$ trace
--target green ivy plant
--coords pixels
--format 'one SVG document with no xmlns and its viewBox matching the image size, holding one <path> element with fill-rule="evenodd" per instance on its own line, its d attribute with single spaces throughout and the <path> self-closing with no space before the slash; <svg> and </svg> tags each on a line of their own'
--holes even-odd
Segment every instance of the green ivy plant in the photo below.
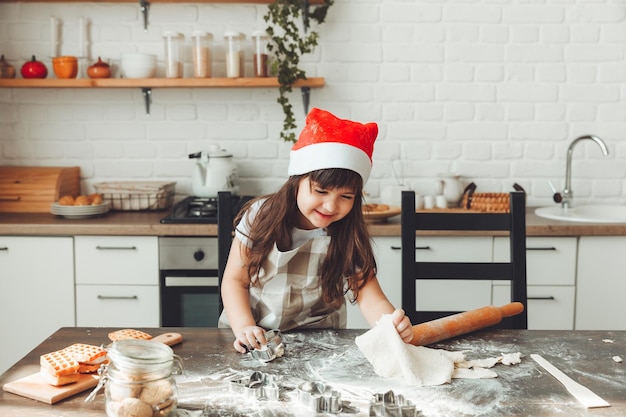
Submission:
<svg viewBox="0 0 626 417">
<path fill-rule="evenodd" d="M 270 5 L 264 19 L 268 24 L 266 31 L 270 38 L 267 48 L 272 56 L 272 65 L 271 70 L 277 77 L 279 85 L 279 96 L 277 101 L 282 107 L 285 116 L 280 137 L 286 142 L 296 142 L 296 136 L 294 132 L 296 125 L 292 106 L 289 101 L 288 94 L 292 92 L 292 84 L 299 80 L 306 80 L 306 73 L 299 66 L 301 56 L 312 52 L 318 43 L 318 32 L 309 30 L 311 19 L 319 25 L 324 22 L 329 7 L 333 4 L 333 0 L 322 0 L 320 4 L 310 5 L 307 0 L 276 0 Z"/>
</svg>

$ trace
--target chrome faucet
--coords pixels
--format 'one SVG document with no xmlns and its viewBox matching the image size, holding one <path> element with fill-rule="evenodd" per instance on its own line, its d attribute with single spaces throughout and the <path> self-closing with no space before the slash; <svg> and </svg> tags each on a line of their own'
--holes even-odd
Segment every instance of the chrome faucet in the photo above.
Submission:
<svg viewBox="0 0 626 417">
<path fill-rule="evenodd" d="M 604 141 L 599 137 L 592 135 L 584 135 L 573 140 L 570 144 L 567 151 L 566 160 L 565 189 L 560 193 L 556 192 L 554 195 L 554 202 L 561 202 L 562 208 L 566 209 L 570 207 L 573 196 L 573 193 L 571 187 L 571 171 L 572 155 L 574 147 L 578 142 L 585 140 L 593 140 L 600 148 L 604 156 L 607 156 L 609 153 L 608 149 Z"/>
</svg>

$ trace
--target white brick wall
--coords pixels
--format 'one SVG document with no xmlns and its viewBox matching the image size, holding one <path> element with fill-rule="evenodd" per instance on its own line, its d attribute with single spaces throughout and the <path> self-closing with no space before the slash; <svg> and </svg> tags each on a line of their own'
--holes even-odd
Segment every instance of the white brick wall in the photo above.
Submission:
<svg viewBox="0 0 626 417">
<path fill-rule="evenodd" d="M 551 204 L 548 179 L 563 187 L 565 152 L 570 141 L 582 134 L 596 134 L 607 141 L 612 155 L 604 159 L 595 145 L 582 142 L 574 152 L 573 188 L 578 201 L 606 200 L 625 204 L 626 103 L 626 5 L 612 0 L 580 1 L 545 0 L 541 5 L 518 0 L 474 1 L 336 0 L 320 30 L 320 46 L 303 62 L 309 76 L 324 76 L 327 86 L 312 90 L 311 105 L 328 109 L 342 117 L 378 122 L 381 129 L 374 156 L 375 165 L 367 190 L 374 201 L 384 186 L 395 183 L 391 160 L 406 183 L 421 193 L 432 193 L 434 180 L 440 172 L 458 172 L 485 192 L 507 190 L 517 181 L 529 192 L 529 204 Z M 178 181 L 178 193 L 189 194 L 192 162 L 186 156 L 216 141 L 234 154 L 242 174 L 242 192 L 255 194 L 274 191 L 285 179 L 290 145 L 278 139 L 283 116 L 274 89 L 153 89 L 151 115 L 146 116 L 140 89 L 0 89 L 0 165 L 80 165 L 84 179 L 82 188 L 90 192 L 92 182 L 115 179 L 170 179 Z M 152 3 L 149 30 L 143 31 L 141 13 L 135 3 L 0 3 L 0 52 L 17 68 L 34 53 L 49 65 L 51 15 L 62 21 L 62 54 L 77 54 L 78 18 L 89 19 L 90 63 L 100 55 L 116 64 L 122 51 L 154 52 L 163 60 L 162 33 L 167 30 L 181 31 L 188 37 L 193 30 L 204 29 L 214 33 L 214 76 L 224 76 L 222 33 L 230 29 L 248 34 L 264 25 L 265 6 L 241 4 Z M 298 90 L 291 96 L 300 126 L 305 118 Z M 185 73 L 191 75 L 190 53 L 187 49 Z"/>
</svg>

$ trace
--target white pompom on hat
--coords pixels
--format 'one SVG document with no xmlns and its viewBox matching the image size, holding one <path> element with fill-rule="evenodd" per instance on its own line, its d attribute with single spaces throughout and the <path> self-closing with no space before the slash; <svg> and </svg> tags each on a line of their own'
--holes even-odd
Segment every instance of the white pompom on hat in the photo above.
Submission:
<svg viewBox="0 0 626 417">
<path fill-rule="evenodd" d="M 300 175 L 317 170 L 331 168 L 343 168 L 357 172 L 363 178 L 363 185 L 367 182 L 371 171 L 373 148 L 378 132 L 378 127 L 376 123 L 361 123 L 338 118 L 329 112 L 314 107 L 307 116 L 306 123 L 297 141 L 291 149 L 288 175 Z"/>
</svg>

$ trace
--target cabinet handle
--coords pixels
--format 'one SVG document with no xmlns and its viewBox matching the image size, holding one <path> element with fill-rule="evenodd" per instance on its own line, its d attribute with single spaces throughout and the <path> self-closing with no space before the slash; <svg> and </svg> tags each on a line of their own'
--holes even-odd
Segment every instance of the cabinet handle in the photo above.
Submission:
<svg viewBox="0 0 626 417">
<path fill-rule="evenodd" d="M 536 251 L 554 251 L 558 250 L 554 247 L 527 247 L 526 249 L 529 251 L 533 250 Z"/>
<path fill-rule="evenodd" d="M 98 295 L 97 298 L 101 300 L 111 300 L 115 299 L 120 300 L 129 300 L 138 299 L 138 297 L 137 295 L 129 296 L 108 296 Z"/>
<path fill-rule="evenodd" d="M 540 296 L 536 297 L 527 297 L 528 300 L 555 300 L 555 297 L 553 296 Z"/>
<path fill-rule="evenodd" d="M 7 247 L 0 247 L 0 251 L 7 251 L 10 249 Z"/>
<path fill-rule="evenodd" d="M 138 248 L 135 246 L 124 247 L 108 246 L 96 246 L 96 249 L 99 250 L 135 250 Z"/>
<path fill-rule="evenodd" d="M 432 249 L 428 246 L 419 246 L 415 247 L 415 250 L 428 250 Z M 391 248 L 393 250 L 401 250 L 401 248 L 400 246 L 396 246 L 392 245 Z"/>
<path fill-rule="evenodd" d="M 19 196 L 1 196 L 0 199 L 0 201 L 11 201 L 9 202 L 20 201 L 21 199 L 21 197 Z"/>
</svg>

